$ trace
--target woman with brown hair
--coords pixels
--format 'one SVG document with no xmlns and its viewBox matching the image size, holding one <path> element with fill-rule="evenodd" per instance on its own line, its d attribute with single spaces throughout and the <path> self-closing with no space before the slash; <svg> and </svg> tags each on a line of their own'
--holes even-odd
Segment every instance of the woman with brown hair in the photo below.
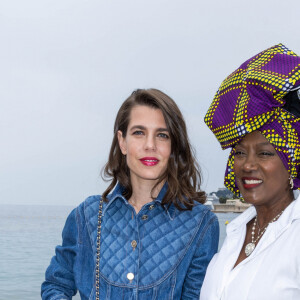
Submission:
<svg viewBox="0 0 300 300">
<path fill-rule="evenodd" d="M 200 190 L 200 173 L 189 143 L 185 124 L 182 114 L 173 100 L 158 89 L 136 90 L 122 105 L 115 120 L 114 135 L 108 161 L 104 169 L 104 176 L 113 180 L 102 196 L 91 196 L 70 213 L 64 229 L 62 246 L 57 246 L 56 252 L 46 272 L 46 280 L 42 286 L 42 299 L 71 299 L 78 289 L 82 299 L 198 299 L 207 265 L 217 249 L 219 232 L 217 218 L 202 204 L 205 200 L 205 193 Z"/>
</svg>

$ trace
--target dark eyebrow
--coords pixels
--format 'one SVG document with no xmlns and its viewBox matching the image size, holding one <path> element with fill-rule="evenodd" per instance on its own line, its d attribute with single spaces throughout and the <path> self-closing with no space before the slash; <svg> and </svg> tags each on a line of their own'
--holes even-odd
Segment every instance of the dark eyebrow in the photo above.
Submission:
<svg viewBox="0 0 300 300">
<path fill-rule="evenodd" d="M 164 131 L 168 132 L 168 129 L 166 128 L 158 128 L 157 131 L 161 131 L 159 132 Z"/>
<path fill-rule="evenodd" d="M 140 129 L 141 130 L 146 130 L 147 128 L 145 126 L 141 125 L 135 125 L 131 127 L 130 130 Z M 157 128 L 156 131 L 159 132 L 168 132 L 168 129 L 166 128 Z"/>
<path fill-rule="evenodd" d="M 138 129 L 145 130 L 146 130 L 146 127 L 145 127 L 141 125 L 135 125 L 131 127 L 130 130 Z"/>
</svg>

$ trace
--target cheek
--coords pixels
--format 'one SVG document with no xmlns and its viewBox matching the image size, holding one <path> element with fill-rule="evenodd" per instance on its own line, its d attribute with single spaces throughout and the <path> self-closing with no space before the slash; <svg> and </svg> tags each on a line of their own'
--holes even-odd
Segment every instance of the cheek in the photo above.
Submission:
<svg viewBox="0 0 300 300">
<path fill-rule="evenodd" d="M 283 165 L 281 162 L 277 165 L 271 166 L 267 168 L 267 171 L 270 177 L 271 176 L 274 180 L 275 181 L 281 183 L 281 184 L 286 182 L 288 180 L 289 176 L 289 174 L 287 170 Z"/>
<path fill-rule="evenodd" d="M 129 158 L 129 160 L 136 157 L 137 156 L 137 152 L 138 152 L 136 147 L 128 147 L 127 150 L 127 161 Z"/>
<path fill-rule="evenodd" d="M 241 178 L 243 176 L 240 174 L 242 167 L 241 161 L 237 160 L 235 160 L 233 164 L 233 170 L 235 177 L 236 184 L 239 189 L 242 189 L 243 185 Z"/>
<path fill-rule="evenodd" d="M 139 141 L 133 140 L 135 139 L 128 138 L 127 140 L 126 147 L 128 155 L 136 155 L 137 152 L 138 154 L 140 147 L 140 145 Z"/>
<path fill-rule="evenodd" d="M 241 168 L 241 164 L 239 160 L 235 159 L 233 163 L 233 170 L 235 175 L 238 175 Z"/>
<path fill-rule="evenodd" d="M 165 146 L 161 148 L 161 153 L 163 157 L 167 160 L 168 160 L 171 154 L 171 145 L 163 145 Z"/>
<path fill-rule="evenodd" d="M 281 191 L 287 187 L 288 186 L 288 182 L 289 174 L 288 172 L 279 158 L 276 161 L 275 158 L 272 162 L 266 163 L 264 164 L 262 168 L 264 173 L 266 184 L 270 185 L 269 186 L 270 191 L 274 191 L 275 193 Z"/>
</svg>

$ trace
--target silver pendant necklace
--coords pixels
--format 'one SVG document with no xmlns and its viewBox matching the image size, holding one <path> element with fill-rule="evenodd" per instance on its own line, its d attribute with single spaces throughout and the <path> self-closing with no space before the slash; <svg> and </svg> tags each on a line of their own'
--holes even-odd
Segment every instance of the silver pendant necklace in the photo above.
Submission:
<svg viewBox="0 0 300 300">
<path fill-rule="evenodd" d="M 258 234 L 255 240 L 255 234 L 256 224 L 257 226 L 258 224 L 257 221 L 257 214 L 256 216 L 252 227 L 251 236 L 251 242 L 246 245 L 245 249 L 245 253 L 247 257 L 253 252 L 256 246 L 256 244 L 261 237 L 265 232 L 270 224 L 278 220 L 284 210 L 282 210 L 279 214 L 272 219 L 267 225 L 262 228 L 264 229 L 260 229 L 259 226 L 258 227 Z"/>
</svg>

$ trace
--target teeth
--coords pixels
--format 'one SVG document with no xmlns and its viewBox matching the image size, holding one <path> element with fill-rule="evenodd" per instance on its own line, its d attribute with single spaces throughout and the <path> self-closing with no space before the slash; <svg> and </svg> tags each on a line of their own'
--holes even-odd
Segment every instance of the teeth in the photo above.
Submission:
<svg viewBox="0 0 300 300">
<path fill-rule="evenodd" d="M 145 160 L 143 161 L 150 162 L 157 162 L 157 160 Z"/>
<path fill-rule="evenodd" d="M 245 184 L 257 184 L 262 183 L 262 180 L 244 180 Z"/>
</svg>

